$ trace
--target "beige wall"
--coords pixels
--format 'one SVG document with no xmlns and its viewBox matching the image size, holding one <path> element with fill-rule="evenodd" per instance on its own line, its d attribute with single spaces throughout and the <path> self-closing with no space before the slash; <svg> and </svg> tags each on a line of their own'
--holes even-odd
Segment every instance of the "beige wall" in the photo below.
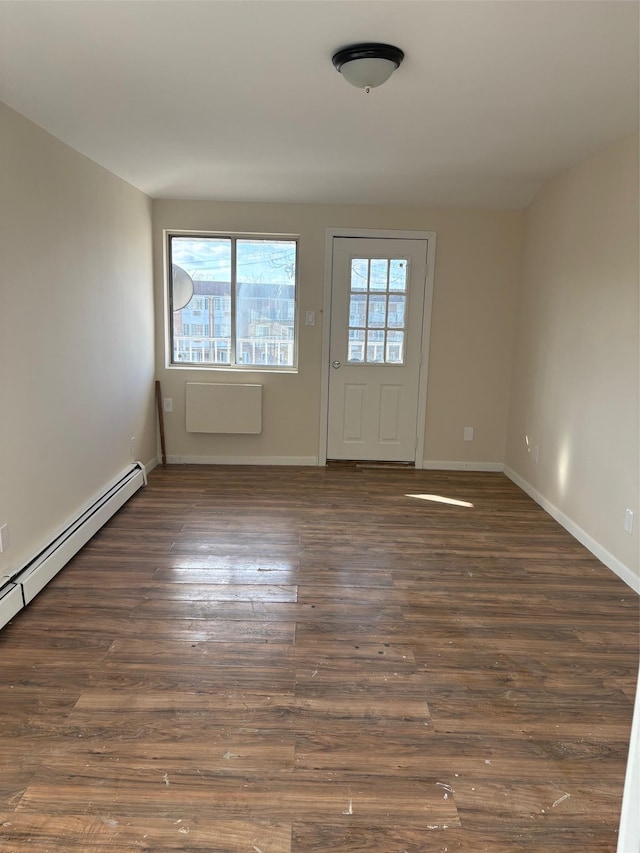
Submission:
<svg viewBox="0 0 640 853">
<path fill-rule="evenodd" d="M 638 322 L 638 137 L 632 137 L 556 177 L 543 187 L 526 213 L 523 263 L 516 329 L 506 464 L 551 505 L 632 572 L 639 573 L 639 431 L 638 408 L 639 381 Z M 622 531 L 626 507 L 635 512 L 634 534 Z M 539 451 L 539 462 L 526 448 L 525 435 Z"/>
<path fill-rule="evenodd" d="M 514 300 L 520 253 L 522 213 L 511 211 L 434 210 L 417 208 L 247 204 L 158 200 L 153 202 L 158 358 L 157 371 L 162 383 L 164 396 L 174 398 L 174 412 L 165 416 L 168 455 L 183 460 L 241 458 L 313 462 L 318 457 L 321 395 L 322 317 L 326 228 L 431 230 L 438 232 L 431 340 L 425 446 L 425 460 L 435 463 L 449 461 L 501 465 L 504 451 Z M 315 310 L 319 321 L 315 327 L 300 326 L 299 374 L 226 372 L 165 367 L 165 320 L 163 268 L 163 229 L 300 234 L 300 312 Z M 184 391 L 185 381 L 263 382 L 263 434 L 256 436 L 198 435 L 185 432 Z M 463 442 L 463 426 L 475 427 L 474 442 Z"/>
<path fill-rule="evenodd" d="M 131 463 L 130 437 L 135 436 L 135 457 L 147 462 L 155 456 L 155 425 L 153 411 L 153 318 L 150 203 L 147 197 L 0 104 L 0 471 L 0 525 L 8 523 L 11 545 L 0 557 L 0 576 L 23 566 L 79 509 Z"/>
</svg>

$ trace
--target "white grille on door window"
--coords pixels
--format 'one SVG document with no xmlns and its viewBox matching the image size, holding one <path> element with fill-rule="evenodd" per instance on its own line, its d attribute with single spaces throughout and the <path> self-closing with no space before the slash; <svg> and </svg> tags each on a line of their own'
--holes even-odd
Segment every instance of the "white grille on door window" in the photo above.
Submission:
<svg viewBox="0 0 640 853">
<path fill-rule="evenodd" d="M 408 260 L 404 258 L 400 259 L 352 258 L 351 262 L 347 359 L 349 363 L 403 365 L 405 360 L 405 342 Z"/>
</svg>

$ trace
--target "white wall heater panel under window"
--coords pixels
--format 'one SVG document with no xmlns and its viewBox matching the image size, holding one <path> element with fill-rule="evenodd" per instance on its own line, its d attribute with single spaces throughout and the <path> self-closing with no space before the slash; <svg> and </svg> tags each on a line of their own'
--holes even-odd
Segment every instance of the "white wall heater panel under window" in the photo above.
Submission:
<svg viewBox="0 0 640 853">
<path fill-rule="evenodd" d="M 116 513 L 133 494 L 146 483 L 146 472 L 142 463 L 135 463 L 119 477 L 107 485 L 104 491 L 85 509 L 65 527 L 63 531 L 58 535 L 24 567 L 11 576 L 0 590 L 0 627 L 31 601 L 43 588 L 112 516 Z"/>
<path fill-rule="evenodd" d="M 186 383 L 186 428 L 188 432 L 201 433 L 251 434 L 260 434 L 262 429 L 262 385 L 251 384 Z"/>
</svg>

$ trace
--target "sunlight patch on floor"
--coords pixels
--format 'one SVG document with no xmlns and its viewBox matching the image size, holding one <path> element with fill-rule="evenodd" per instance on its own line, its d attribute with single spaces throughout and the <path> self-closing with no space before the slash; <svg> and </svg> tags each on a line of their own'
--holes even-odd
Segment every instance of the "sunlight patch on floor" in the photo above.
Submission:
<svg viewBox="0 0 640 853">
<path fill-rule="evenodd" d="M 439 495 L 427 494 L 407 494 L 406 497 L 414 498 L 424 500 L 451 505 L 465 507 L 473 508 L 473 503 Z"/>
</svg>

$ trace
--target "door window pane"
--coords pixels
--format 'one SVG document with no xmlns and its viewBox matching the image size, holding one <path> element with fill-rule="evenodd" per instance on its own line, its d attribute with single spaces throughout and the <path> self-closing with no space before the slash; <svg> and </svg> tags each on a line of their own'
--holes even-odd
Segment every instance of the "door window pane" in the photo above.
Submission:
<svg viewBox="0 0 640 853">
<path fill-rule="evenodd" d="M 370 295 L 369 300 L 368 327 L 371 328 L 384 328 L 386 317 L 386 296 Z"/>
<path fill-rule="evenodd" d="M 366 359 L 368 363 L 384 363 L 384 341 L 385 335 L 384 331 L 369 330 L 367 334 L 367 348 Z"/>
<path fill-rule="evenodd" d="M 361 363 L 365 361 L 364 357 L 366 337 L 366 330 L 349 330 L 348 362 L 356 362 Z"/>
<path fill-rule="evenodd" d="M 375 258 L 370 259 L 354 258 L 351 263 L 347 360 L 351 363 L 362 363 L 404 365 L 404 350 L 408 281 L 408 260 L 404 258 L 387 259 Z"/>
<path fill-rule="evenodd" d="M 362 291 L 366 291 L 368 288 L 368 268 L 369 264 L 368 259 L 356 259 L 351 260 L 351 292 Z"/>
<path fill-rule="evenodd" d="M 404 332 L 389 331 L 387 334 L 386 353 L 386 362 L 389 363 L 402 364 L 404 361 Z"/>
<path fill-rule="evenodd" d="M 370 264 L 370 276 L 369 289 L 373 291 L 387 291 L 388 277 L 389 261 L 386 259 L 371 259 Z"/>
<path fill-rule="evenodd" d="M 405 305 L 406 297 L 404 296 L 394 294 L 389 296 L 389 310 L 387 324 L 391 328 L 403 329 L 405 326 Z"/>
<path fill-rule="evenodd" d="M 407 289 L 407 278 L 408 264 L 406 260 L 402 259 L 395 259 L 390 261 L 389 290 L 392 291 L 405 293 Z"/>
<path fill-rule="evenodd" d="M 366 294 L 352 293 L 350 297 L 349 322 L 349 327 L 366 328 L 366 321 L 367 299 Z"/>
</svg>

